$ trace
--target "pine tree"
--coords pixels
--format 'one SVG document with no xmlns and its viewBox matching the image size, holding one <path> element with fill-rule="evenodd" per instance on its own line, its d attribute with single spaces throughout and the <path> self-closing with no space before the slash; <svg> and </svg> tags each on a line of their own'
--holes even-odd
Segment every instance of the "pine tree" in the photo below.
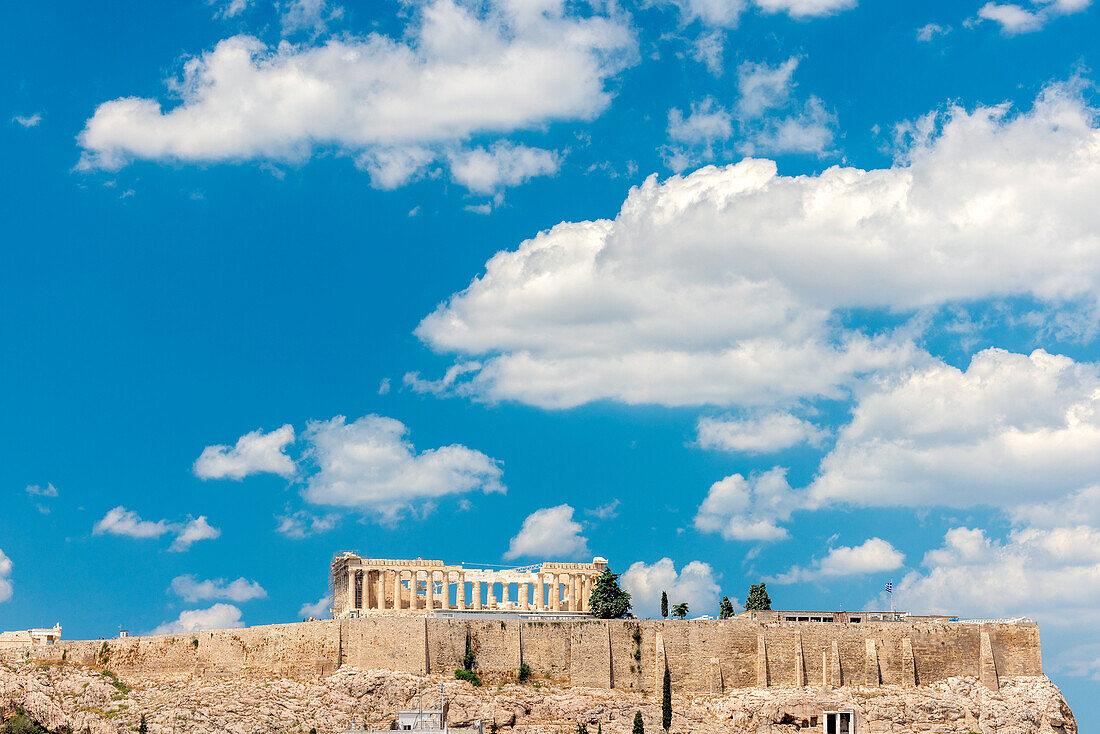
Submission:
<svg viewBox="0 0 1100 734">
<path fill-rule="evenodd" d="M 636 714 L 634 718 L 632 734 L 644 734 L 644 726 L 642 716 L 640 711 L 636 711 Z"/>
<path fill-rule="evenodd" d="M 718 616 L 719 619 L 726 619 L 731 618 L 734 614 L 734 610 L 732 604 L 727 596 L 723 596 L 720 604 Z"/>
<path fill-rule="evenodd" d="M 752 610 L 756 611 L 765 610 L 771 610 L 771 601 L 769 597 L 764 583 L 751 585 L 749 593 L 745 603 L 746 610 Z"/>
<path fill-rule="evenodd" d="M 605 570 L 594 582 L 589 598 L 589 608 L 594 617 L 605 619 L 618 619 L 627 614 L 631 608 L 631 595 L 620 587 L 618 582 L 619 574 L 613 573 L 609 570 Z"/>
<path fill-rule="evenodd" d="M 468 627 L 466 631 L 465 649 L 465 653 L 463 657 L 463 669 L 467 671 L 473 671 L 476 660 L 472 647 L 471 636 Z"/>
<path fill-rule="evenodd" d="M 664 673 L 662 695 L 662 725 L 666 733 L 670 729 L 672 718 L 672 706 L 671 679 L 669 670 L 666 664 Z"/>
<path fill-rule="evenodd" d="M 661 602 L 661 613 L 662 617 L 667 619 L 669 610 L 668 605 L 668 601 L 667 592 L 662 591 Z"/>
<path fill-rule="evenodd" d="M 148 730 L 146 718 L 145 714 L 141 714 L 138 730 L 138 734 L 148 734 Z"/>
</svg>

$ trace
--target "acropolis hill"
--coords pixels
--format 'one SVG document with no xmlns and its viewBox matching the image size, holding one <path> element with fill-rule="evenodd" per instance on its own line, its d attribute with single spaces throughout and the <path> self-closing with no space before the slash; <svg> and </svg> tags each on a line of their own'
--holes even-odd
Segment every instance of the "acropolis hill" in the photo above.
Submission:
<svg viewBox="0 0 1100 734">
<path fill-rule="evenodd" d="M 1043 675 L 1039 627 L 1030 621 L 953 622 L 948 618 L 865 613 L 750 612 L 725 620 L 671 620 L 595 619 L 586 610 L 592 581 L 607 565 L 601 558 L 590 564 L 546 564 L 500 572 L 445 565 L 441 561 L 368 559 L 344 553 L 331 564 L 335 618 L 288 624 L 0 649 L 0 660 L 50 664 L 64 677 L 67 670 L 108 669 L 135 688 L 222 691 L 242 686 L 252 691 L 262 681 L 281 680 L 293 690 L 358 685 L 355 680 L 404 681 L 409 701 L 421 686 L 443 682 L 473 710 L 497 709 L 510 696 L 508 725 L 540 731 L 572 732 L 577 721 L 531 721 L 541 691 L 571 700 L 565 707 L 611 733 L 628 731 L 630 722 L 607 717 L 611 711 L 659 713 L 661 682 L 666 665 L 682 710 L 695 710 L 700 720 L 677 731 L 793 732 L 818 723 L 825 710 L 850 710 L 856 732 L 1076 732 L 1076 724 L 1056 687 Z M 315 722 L 365 715 L 386 723 L 393 712 L 361 695 L 357 705 L 316 713 Z M 505 686 L 495 692 L 454 680 L 469 639 L 476 657 L 476 671 L 485 682 Z M 532 671 L 527 685 L 516 685 L 521 663 Z M 245 731 L 275 731 L 250 724 Z"/>
</svg>

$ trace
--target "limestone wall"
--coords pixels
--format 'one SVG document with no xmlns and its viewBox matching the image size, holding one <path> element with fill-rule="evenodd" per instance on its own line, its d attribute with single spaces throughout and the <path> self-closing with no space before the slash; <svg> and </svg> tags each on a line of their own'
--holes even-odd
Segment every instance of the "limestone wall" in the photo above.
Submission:
<svg viewBox="0 0 1100 734">
<path fill-rule="evenodd" d="M 394 615 L 276 625 L 188 634 L 63 643 L 28 649 L 35 659 L 98 663 L 105 643 L 109 657 L 108 667 L 123 676 L 168 677 L 246 675 L 306 678 L 329 674 L 341 666 L 448 675 L 461 665 L 468 630 L 481 676 L 490 681 L 516 676 L 521 661 L 530 666 L 534 676 L 579 686 L 653 691 L 659 688 L 666 660 L 675 690 L 709 692 L 763 685 L 925 685 L 951 676 L 972 675 L 995 686 L 998 678 L 1042 674 L 1039 628 L 1033 624 L 991 624 L 872 622 L 860 624 L 792 623 L 760 623 L 742 619 L 677 621 L 588 620 L 580 621 L 457 620 Z M 3 658 L 23 657 L 27 650 L 0 651 Z"/>
</svg>

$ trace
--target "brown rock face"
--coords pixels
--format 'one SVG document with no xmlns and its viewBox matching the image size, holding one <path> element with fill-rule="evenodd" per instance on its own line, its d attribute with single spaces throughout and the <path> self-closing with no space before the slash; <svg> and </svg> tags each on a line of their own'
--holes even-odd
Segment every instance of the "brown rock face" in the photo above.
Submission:
<svg viewBox="0 0 1100 734">
<path fill-rule="evenodd" d="M 452 679 L 346 668 L 312 681 L 277 678 L 241 678 L 117 681 L 98 669 L 75 665 L 43 666 L 21 663 L 0 665 L 0 719 L 10 718 L 20 708 L 52 732 L 80 734 L 120 734 L 134 730 L 144 713 L 151 733 L 242 734 L 308 731 L 341 732 L 350 725 L 387 728 L 397 709 L 437 707 L 441 683 L 448 700 L 451 726 L 467 726 L 480 719 L 520 734 L 570 734 L 584 721 L 593 733 L 598 722 L 607 734 L 628 734 L 636 711 L 641 711 L 648 732 L 660 732 L 660 699 L 620 690 L 569 688 L 542 681 L 477 688 Z M 991 691 L 974 677 L 954 678 L 926 687 L 827 687 L 739 689 L 724 695 L 675 695 L 672 731 L 677 734 L 787 734 L 821 732 L 822 711 L 852 710 L 857 734 L 896 734 L 915 732 L 954 734 L 1077 734 L 1077 724 L 1057 687 L 1045 676 L 1002 679 L 1000 691 Z"/>
</svg>

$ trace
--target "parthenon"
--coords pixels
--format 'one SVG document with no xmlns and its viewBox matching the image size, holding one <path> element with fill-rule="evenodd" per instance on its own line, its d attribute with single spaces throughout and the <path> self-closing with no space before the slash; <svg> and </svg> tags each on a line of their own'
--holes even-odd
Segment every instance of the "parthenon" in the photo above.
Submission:
<svg viewBox="0 0 1100 734">
<path fill-rule="evenodd" d="M 607 560 L 598 556 L 590 563 L 547 562 L 524 567 L 496 570 L 449 565 L 440 560 L 364 558 L 350 552 L 344 552 L 332 561 L 331 578 L 334 618 L 355 617 L 367 613 L 433 613 L 437 611 L 560 613 L 589 614 L 589 599 L 594 580 L 607 569 Z"/>
</svg>

